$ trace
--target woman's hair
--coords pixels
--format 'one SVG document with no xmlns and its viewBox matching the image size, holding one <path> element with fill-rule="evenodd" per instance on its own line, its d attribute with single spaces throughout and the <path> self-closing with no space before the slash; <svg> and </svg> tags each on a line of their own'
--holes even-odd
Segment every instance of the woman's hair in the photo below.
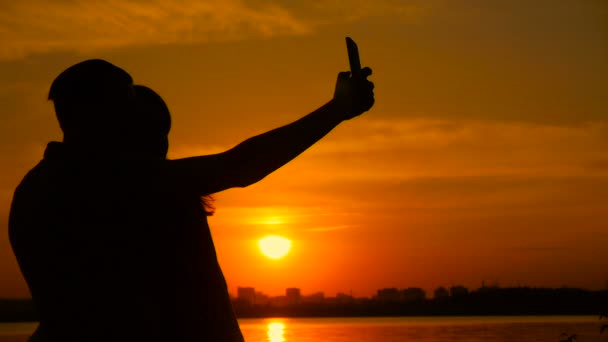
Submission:
<svg viewBox="0 0 608 342">
<path fill-rule="evenodd" d="M 139 120 L 138 129 L 134 143 L 137 149 L 136 152 L 140 157 L 166 159 L 168 148 L 168 136 L 171 126 L 171 116 L 167 105 L 160 95 L 150 88 L 142 85 L 135 85 L 134 89 L 138 120 Z M 200 204 L 206 215 L 211 216 L 215 209 L 212 205 L 213 199 L 210 194 L 200 197 Z"/>
<path fill-rule="evenodd" d="M 160 95 L 150 88 L 142 85 L 134 85 L 134 90 L 137 108 L 140 113 L 140 120 L 144 120 L 140 124 L 144 125 L 143 127 L 149 128 L 154 133 L 160 135 L 168 135 L 171 127 L 171 119 L 170 112 L 165 102 Z"/>
</svg>

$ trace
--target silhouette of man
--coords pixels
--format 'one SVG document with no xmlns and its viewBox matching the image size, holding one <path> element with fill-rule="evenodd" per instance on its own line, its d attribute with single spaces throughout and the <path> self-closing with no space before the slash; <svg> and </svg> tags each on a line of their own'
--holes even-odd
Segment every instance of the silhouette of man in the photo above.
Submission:
<svg viewBox="0 0 608 342">
<path fill-rule="evenodd" d="M 372 83 L 366 80 L 372 71 L 367 67 L 360 79 L 345 72 L 339 74 L 333 99 L 313 112 L 292 123 L 249 139 L 224 153 L 174 160 L 165 159 L 170 119 L 168 109 L 160 97 L 146 88 L 134 87 L 131 77 L 123 70 L 103 60 L 89 60 L 70 67 L 56 78 L 49 93 L 64 135 L 63 142 L 50 142 L 41 162 L 28 173 L 15 191 L 9 221 L 10 241 L 39 313 L 40 324 L 32 340 L 47 341 L 243 341 L 231 304 L 225 281 L 218 264 L 206 217 L 208 213 L 200 197 L 234 187 L 245 187 L 260 180 L 297 156 L 342 122 L 369 110 L 374 103 Z"/>
</svg>

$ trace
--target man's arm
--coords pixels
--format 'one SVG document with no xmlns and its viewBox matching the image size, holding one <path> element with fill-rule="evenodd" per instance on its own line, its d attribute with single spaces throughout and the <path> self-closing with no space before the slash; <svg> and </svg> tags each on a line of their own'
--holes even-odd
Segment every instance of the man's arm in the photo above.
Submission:
<svg viewBox="0 0 608 342">
<path fill-rule="evenodd" d="M 255 183 L 293 159 L 323 137 L 344 120 L 357 116 L 370 109 L 374 102 L 373 84 L 366 79 L 372 72 L 368 67 L 364 71 L 364 77 L 357 79 L 351 77 L 348 72 L 339 74 L 333 99 L 313 112 L 294 122 L 246 140 L 230 150 L 219 154 L 167 161 L 167 171 L 177 186 L 191 189 L 202 195 L 215 193 L 233 187 L 244 187 Z"/>
</svg>

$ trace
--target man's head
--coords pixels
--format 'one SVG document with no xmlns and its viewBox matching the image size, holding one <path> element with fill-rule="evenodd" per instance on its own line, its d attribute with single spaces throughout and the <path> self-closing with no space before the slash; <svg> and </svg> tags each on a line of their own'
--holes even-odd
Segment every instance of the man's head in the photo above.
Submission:
<svg viewBox="0 0 608 342">
<path fill-rule="evenodd" d="M 64 141 L 88 145 L 95 142 L 102 143 L 101 140 L 118 138 L 132 128 L 133 121 L 130 116 L 134 105 L 133 81 L 130 75 L 122 69 L 104 60 L 94 59 L 75 64 L 64 71 L 53 81 L 50 89 L 48 99 L 53 101 L 56 113 L 60 126 L 64 133 Z"/>
</svg>

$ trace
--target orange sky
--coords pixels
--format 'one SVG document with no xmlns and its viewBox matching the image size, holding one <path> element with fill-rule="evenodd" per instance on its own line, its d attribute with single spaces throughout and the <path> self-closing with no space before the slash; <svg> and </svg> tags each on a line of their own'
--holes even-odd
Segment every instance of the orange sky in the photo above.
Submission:
<svg viewBox="0 0 608 342">
<path fill-rule="evenodd" d="M 299 286 L 304 294 L 324 290 L 328 296 L 340 291 L 362 296 L 373 294 L 377 288 L 419 286 L 428 289 L 456 284 L 477 287 L 484 281 L 504 285 L 607 287 L 608 283 L 608 133 L 608 3 L 602 0 L 574 1 L 391 1 L 292 1 L 196 0 L 136 2 L 112 0 L 102 2 L 26 0 L 0 3 L 0 199 L 0 297 L 28 296 L 9 246 L 6 223 L 12 192 L 24 174 L 41 158 L 46 142 L 62 138 L 50 104 L 44 100 L 51 82 L 61 70 L 86 58 L 104 58 L 128 70 L 136 81 L 156 89 L 165 98 L 173 114 L 170 157 L 174 158 L 223 151 L 250 136 L 295 120 L 330 99 L 337 72 L 348 68 L 343 36 L 350 35 L 359 43 L 362 63 L 373 67 L 377 104 L 369 114 L 345 123 L 300 157 L 256 185 L 216 194 L 216 215 L 209 219 L 221 262 L 232 294 L 237 286 L 250 286 L 275 296 L 288 287 Z M 293 240 L 292 253 L 278 261 L 261 256 L 255 241 L 267 233 L 283 235 Z"/>
</svg>

